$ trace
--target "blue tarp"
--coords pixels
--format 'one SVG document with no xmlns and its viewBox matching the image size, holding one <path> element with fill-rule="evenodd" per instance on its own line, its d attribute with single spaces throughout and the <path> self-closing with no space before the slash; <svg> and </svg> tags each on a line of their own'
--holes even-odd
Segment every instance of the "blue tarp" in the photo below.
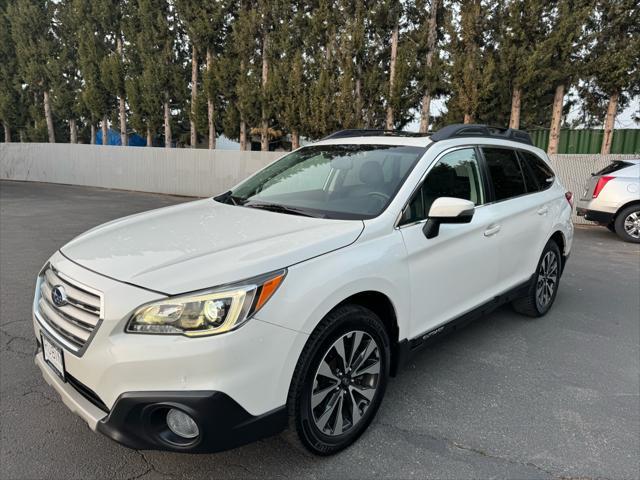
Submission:
<svg viewBox="0 0 640 480">
<path fill-rule="evenodd" d="M 107 140 L 107 145 L 122 145 L 120 133 L 112 129 L 108 129 Z M 146 140 L 138 134 L 134 133 L 130 133 L 128 136 L 128 142 L 129 146 L 146 146 Z M 96 132 L 96 144 L 101 145 L 102 143 L 102 131 L 101 129 Z"/>
</svg>

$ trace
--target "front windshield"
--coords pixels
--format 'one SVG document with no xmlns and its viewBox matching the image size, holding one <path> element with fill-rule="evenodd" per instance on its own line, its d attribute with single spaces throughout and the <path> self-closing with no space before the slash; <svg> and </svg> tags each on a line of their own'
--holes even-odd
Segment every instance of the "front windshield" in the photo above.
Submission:
<svg viewBox="0 0 640 480">
<path fill-rule="evenodd" d="M 393 198 L 409 173 L 424 152 L 426 148 L 388 145 L 328 145 L 305 147 L 282 158 L 261 171 L 218 200 L 249 207 L 278 209 L 282 212 L 337 219 L 364 219 L 376 217 L 384 210 Z"/>
</svg>

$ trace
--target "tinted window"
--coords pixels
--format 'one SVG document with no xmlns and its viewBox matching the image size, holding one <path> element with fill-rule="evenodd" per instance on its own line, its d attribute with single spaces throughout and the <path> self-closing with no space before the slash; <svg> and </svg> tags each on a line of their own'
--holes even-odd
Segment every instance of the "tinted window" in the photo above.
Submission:
<svg viewBox="0 0 640 480">
<path fill-rule="evenodd" d="M 597 176 L 610 174 L 634 164 L 622 161 L 615 161 L 610 164 L 592 175 Z"/>
<path fill-rule="evenodd" d="M 455 151 L 447 154 L 441 158 L 428 174 L 422 186 L 414 196 L 404 214 L 403 223 L 409 223 L 426 218 L 433 202 L 440 197 L 452 197 L 465 199 L 473 202 L 477 205 L 484 203 L 484 197 L 475 149 L 470 148 Z"/>
<path fill-rule="evenodd" d="M 496 200 L 501 200 L 525 194 L 527 191 L 524 178 L 515 151 L 510 149 L 496 148 L 483 148 L 486 163 L 489 170 Z"/>
<path fill-rule="evenodd" d="M 541 191 L 548 188 L 552 185 L 555 175 L 553 171 L 547 163 L 534 154 L 526 151 L 519 151 L 520 156 L 537 181 L 538 186 Z"/>
<path fill-rule="evenodd" d="M 408 174 L 424 152 L 425 148 L 389 145 L 329 145 L 306 147 L 286 155 L 242 183 L 224 199 L 236 205 L 258 208 L 288 207 L 304 214 L 329 218 L 354 219 L 363 219 L 375 217 L 383 211 L 395 195 Z"/>
</svg>

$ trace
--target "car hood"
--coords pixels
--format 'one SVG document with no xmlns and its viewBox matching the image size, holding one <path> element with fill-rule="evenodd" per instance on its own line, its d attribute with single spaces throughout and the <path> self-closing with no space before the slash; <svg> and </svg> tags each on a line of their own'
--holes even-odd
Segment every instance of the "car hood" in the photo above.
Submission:
<svg viewBox="0 0 640 480">
<path fill-rule="evenodd" d="M 238 281 L 283 268 L 348 245 L 356 240 L 364 228 L 363 222 L 321 219 L 273 212 L 223 204 L 210 199 L 205 199 L 151 211 L 116 220 L 97 227 L 77 237 L 60 250 L 65 256 L 83 267 L 118 280 L 167 294 L 175 294 L 208 288 Z"/>
</svg>

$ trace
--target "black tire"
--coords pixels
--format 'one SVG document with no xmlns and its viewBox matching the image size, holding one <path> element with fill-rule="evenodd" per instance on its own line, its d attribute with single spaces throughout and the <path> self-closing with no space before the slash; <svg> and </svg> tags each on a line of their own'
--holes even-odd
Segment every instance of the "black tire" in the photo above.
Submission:
<svg viewBox="0 0 640 480">
<path fill-rule="evenodd" d="M 614 224 L 616 234 L 623 240 L 627 242 L 640 243 L 640 224 L 638 223 L 640 220 L 640 204 L 636 204 L 625 208 L 617 214 Z M 633 222 L 631 223 L 633 234 L 631 234 L 625 227 L 625 222 L 627 222 L 627 226 L 629 226 L 629 222 Z M 637 237 L 632 235 L 639 235 Z"/>
<path fill-rule="evenodd" d="M 549 240 L 542 253 L 536 269 L 536 272 L 529 285 L 526 295 L 512 302 L 512 306 L 516 312 L 532 317 L 540 317 L 545 315 L 549 311 L 555 300 L 557 294 L 562 266 L 562 259 L 559 247 L 554 240 Z M 549 286 L 552 279 L 551 273 L 555 275 L 552 288 Z M 555 268 L 555 272 L 547 273 L 551 268 Z M 551 267 L 549 262 L 554 262 L 555 267 Z"/>
<path fill-rule="evenodd" d="M 300 357 L 293 376 L 288 398 L 289 430 L 285 434 L 288 440 L 296 446 L 300 446 L 315 454 L 324 456 L 337 453 L 352 444 L 366 429 L 376 414 L 385 392 L 390 370 L 390 341 L 384 325 L 377 315 L 367 308 L 357 305 L 347 304 L 336 308 L 325 317 L 310 337 Z M 337 384 L 329 383 L 320 388 L 320 380 L 334 382 L 328 377 L 322 377 L 320 366 L 329 366 L 328 358 L 337 365 L 350 363 L 342 359 L 350 357 L 354 360 L 365 357 L 353 371 L 353 377 L 344 373 Z M 373 375 L 368 373 L 357 376 L 360 370 L 370 370 L 363 365 L 375 365 L 376 359 L 379 363 L 379 374 Z M 324 431 L 318 426 L 326 414 L 318 415 L 318 411 L 327 412 L 333 408 L 332 413 L 326 417 Z M 321 398 L 325 391 L 330 393 L 312 409 L 312 397 Z M 340 357 L 335 347 L 340 341 L 345 352 L 344 357 Z M 373 397 L 368 401 L 357 392 L 366 390 Z M 366 377 L 367 383 L 375 386 L 356 387 L 355 381 L 363 382 Z M 340 368 L 331 367 L 330 374 L 341 375 Z M 340 414 L 340 430 L 341 434 L 336 433 L 338 418 Z M 355 344 L 360 339 L 355 352 L 348 347 Z M 367 355 L 368 348 L 378 348 Z M 328 431 L 331 427 L 328 422 L 333 423 L 333 432 Z M 321 392 L 314 395 L 314 387 Z M 358 407 L 352 401 L 360 402 Z M 374 346 L 369 345 L 371 341 L 375 342 Z M 359 337 L 353 335 L 362 332 Z M 352 408 L 358 408 L 357 414 Z"/>
</svg>

